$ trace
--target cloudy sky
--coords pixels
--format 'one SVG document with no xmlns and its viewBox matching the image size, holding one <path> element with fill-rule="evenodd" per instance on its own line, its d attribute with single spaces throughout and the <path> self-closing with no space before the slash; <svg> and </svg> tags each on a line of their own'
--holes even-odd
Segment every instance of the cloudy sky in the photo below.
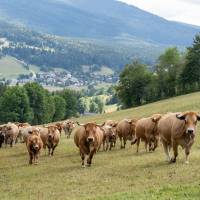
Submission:
<svg viewBox="0 0 200 200">
<path fill-rule="evenodd" d="M 150 12 L 163 17 L 167 19 L 172 20 L 183 22 L 200 26 L 200 0 L 119 0 L 133 5 L 134 5 L 142 9 Z"/>
</svg>

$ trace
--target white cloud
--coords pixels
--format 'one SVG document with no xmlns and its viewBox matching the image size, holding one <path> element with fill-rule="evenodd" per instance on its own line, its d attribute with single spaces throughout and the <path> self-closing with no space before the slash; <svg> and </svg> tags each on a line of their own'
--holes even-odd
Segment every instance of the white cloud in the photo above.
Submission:
<svg viewBox="0 0 200 200">
<path fill-rule="evenodd" d="M 200 26 L 200 0 L 164 0 L 166 1 L 160 0 L 119 0 L 129 4 L 134 5 L 142 9 L 150 12 L 165 18 L 169 20 L 171 20 L 183 22 Z"/>
</svg>

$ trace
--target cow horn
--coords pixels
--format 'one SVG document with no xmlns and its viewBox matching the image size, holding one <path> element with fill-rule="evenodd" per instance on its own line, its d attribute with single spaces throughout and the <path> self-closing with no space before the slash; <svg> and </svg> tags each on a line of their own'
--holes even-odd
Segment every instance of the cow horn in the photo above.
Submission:
<svg viewBox="0 0 200 200">
<path fill-rule="evenodd" d="M 77 120 L 76 123 L 80 126 L 84 126 L 86 124 L 80 124 Z"/>
<path fill-rule="evenodd" d="M 185 114 L 181 113 L 182 114 L 177 114 L 176 117 L 180 120 L 185 120 L 185 116 L 186 118 Z"/>
<path fill-rule="evenodd" d="M 101 127 L 105 125 L 105 121 L 103 124 L 97 124 L 97 126 Z"/>
</svg>

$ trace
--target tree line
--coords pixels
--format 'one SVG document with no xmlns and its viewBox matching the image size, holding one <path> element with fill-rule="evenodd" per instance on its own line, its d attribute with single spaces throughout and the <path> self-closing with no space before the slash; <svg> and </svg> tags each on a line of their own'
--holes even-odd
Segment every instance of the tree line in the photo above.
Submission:
<svg viewBox="0 0 200 200">
<path fill-rule="evenodd" d="M 104 105 L 101 99 L 97 98 L 92 99 L 88 102 L 84 101 L 84 92 L 80 91 L 76 91 L 68 89 L 51 93 L 47 90 L 37 83 L 28 83 L 23 86 L 14 86 L 10 87 L 0 83 L 0 123 L 15 122 L 28 122 L 34 125 L 39 124 L 43 124 L 58 121 L 69 118 L 73 117 L 77 117 L 87 111 L 88 107 L 88 112 L 103 113 Z"/>
<path fill-rule="evenodd" d="M 200 90 L 200 34 L 197 34 L 194 39 L 192 47 L 187 48 L 186 52 L 182 53 L 176 48 L 170 48 L 165 51 L 159 58 L 155 67 L 151 68 L 144 64 L 137 62 L 137 61 L 130 64 L 126 65 L 124 69 L 120 75 L 120 80 L 118 85 L 116 88 L 117 94 L 123 107 L 127 108 L 144 104 L 166 98 L 188 93 L 194 92 Z"/>
</svg>

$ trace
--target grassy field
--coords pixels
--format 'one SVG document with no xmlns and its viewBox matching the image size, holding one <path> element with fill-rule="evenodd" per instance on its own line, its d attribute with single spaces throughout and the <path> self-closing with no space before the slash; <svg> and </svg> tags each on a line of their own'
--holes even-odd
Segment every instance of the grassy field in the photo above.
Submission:
<svg viewBox="0 0 200 200">
<path fill-rule="evenodd" d="M 164 153 L 161 145 L 154 153 L 145 153 L 143 143 L 138 154 L 135 153 L 137 147 L 127 144 L 126 150 L 120 150 L 118 143 L 116 148 L 109 152 L 100 152 L 95 155 L 93 160 L 93 164 L 91 168 L 81 168 L 80 157 L 78 151 L 73 142 L 73 139 L 67 139 L 63 136 L 60 144 L 56 150 L 54 157 L 47 157 L 43 151 L 38 166 L 28 166 L 28 155 L 24 144 L 18 144 L 12 148 L 4 148 L 0 149 L 0 199 L 18 199 L 22 200 L 33 199 L 45 199 L 52 200 L 57 199 L 61 200 L 68 199 L 78 199 L 117 200 L 147 199 L 154 200 L 175 200 L 173 199 L 187 200 L 200 199 L 200 136 L 197 134 L 196 142 L 192 149 L 189 165 L 184 164 L 184 152 L 181 150 L 176 164 L 170 164 L 166 163 Z M 97 116 L 81 118 L 78 120 L 81 122 L 93 121 L 102 122 L 107 119 L 114 119 L 119 120 L 126 117 L 137 118 L 144 116 L 148 116 L 154 113 L 163 113 L 171 111 L 182 111 L 191 110 L 200 111 L 200 92 L 166 100 L 127 110 Z"/>
<path fill-rule="evenodd" d="M 22 62 L 21 62 L 13 57 L 7 56 L 6 56 L 0 59 L 0 78 L 8 78 L 8 79 L 12 78 L 16 78 L 21 74 L 29 74 L 30 72 L 23 66 Z M 31 65 L 29 69 L 35 72 L 38 72 L 39 70 L 39 68 Z"/>
</svg>

